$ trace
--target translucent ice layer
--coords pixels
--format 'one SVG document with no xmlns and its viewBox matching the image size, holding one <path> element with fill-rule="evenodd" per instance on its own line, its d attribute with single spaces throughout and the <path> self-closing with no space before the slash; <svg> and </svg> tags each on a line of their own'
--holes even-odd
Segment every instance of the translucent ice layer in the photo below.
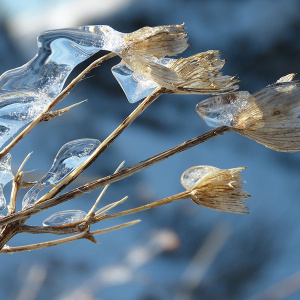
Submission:
<svg viewBox="0 0 300 300">
<path fill-rule="evenodd" d="M 134 103 L 148 96 L 152 92 L 159 86 L 156 82 L 137 74 L 129 67 L 122 61 L 120 63 L 112 68 L 112 72 L 118 82 L 123 90 L 127 98 L 130 103 Z M 166 66 L 170 65 L 171 63 L 175 61 L 174 59 L 164 58 L 156 61 L 156 63 Z"/>
<path fill-rule="evenodd" d="M 4 186 L 10 181 L 14 178 L 14 177 L 11 170 L 11 155 L 8 153 L 3 159 L 0 163 L 0 210 L 2 210 L 6 208 L 6 200 L 3 191 Z"/>
<path fill-rule="evenodd" d="M 75 222 L 80 221 L 85 218 L 86 214 L 84 211 L 78 210 L 68 210 L 64 211 L 61 211 L 54 214 L 44 220 L 43 225 L 44 226 L 56 226 L 63 225 Z"/>
<path fill-rule="evenodd" d="M 191 190 L 192 188 L 198 181 L 203 179 L 203 177 L 209 174 L 218 170 L 220 170 L 218 168 L 210 166 L 197 166 L 190 168 L 183 173 L 181 177 L 181 183 L 185 189 L 186 188 L 187 190 Z"/>
<path fill-rule="evenodd" d="M 250 93 L 246 91 L 239 92 L 231 93 L 224 94 L 209 98 L 201 102 L 196 105 L 196 110 L 197 112 L 207 124 L 207 125 L 211 127 L 226 126 L 231 126 L 236 120 L 237 115 L 248 107 L 249 103 L 253 99 Z"/>
<path fill-rule="evenodd" d="M 58 183 L 89 158 L 97 147 L 100 145 L 100 141 L 95 139 L 79 139 L 66 143 L 58 152 L 50 169 L 46 174 L 46 175 L 25 194 L 22 204 L 23 209 L 31 207 L 37 200 L 38 195 L 40 191 L 44 188 L 48 186 L 52 186 Z"/>
<path fill-rule="evenodd" d="M 118 52 L 123 43 L 123 38 L 124 34 L 117 31 L 108 26 L 100 25 L 96 26 L 86 26 L 48 31 L 41 34 L 38 38 L 38 50 L 36 56 L 26 64 L 18 68 L 7 71 L 0 78 L 0 147 L 25 125 L 35 119 L 51 102 L 60 93 L 67 78 L 73 69 L 80 63 L 90 57 L 98 51 L 103 50 Z"/>
<path fill-rule="evenodd" d="M 127 98 L 130 103 L 134 103 L 146 97 L 158 87 L 157 83 L 146 78 L 142 76 L 135 74 L 132 69 L 122 62 L 112 68 L 112 72 L 118 82 L 123 90 Z"/>
</svg>

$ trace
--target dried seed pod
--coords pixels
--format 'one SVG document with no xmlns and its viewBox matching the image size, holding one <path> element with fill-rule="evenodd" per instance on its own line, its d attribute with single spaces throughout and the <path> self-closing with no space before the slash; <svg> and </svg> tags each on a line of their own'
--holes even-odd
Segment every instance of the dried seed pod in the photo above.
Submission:
<svg viewBox="0 0 300 300">
<path fill-rule="evenodd" d="M 172 59 L 156 59 L 138 56 L 136 55 L 123 58 L 124 62 L 137 74 L 144 77 L 162 87 L 166 89 L 168 93 L 185 94 L 217 94 L 226 91 L 233 91 L 239 87 L 235 84 L 238 80 L 234 77 L 230 76 L 224 76 L 220 73 L 220 69 L 224 66 L 225 60 L 221 60 L 219 51 L 210 50 L 205 52 L 194 55 L 187 58 L 180 58 L 176 60 Z"/>
<path fill-rule="evenodd" d="M 252 95 L 247 92 L 239 92 L 221 95 L 207 99 L 197 104 L 196 110 L 209 126 L 230 126 L 235 131 L 242 135 L 262 144 L 267 147 L 277 151 L 290 152 L 300 151 L 300 83 L 297 81 L 292 81 L 293 74 L 289 74 L 279 79 L 276 83 L 268 86 L 257 92 Z"/>
<path fill-rule="evenodd" d="M 224 169 L 224 170 L 209 166 L 196 166 L 187 170 L 182 174 L 181 181 L 182 185 L 189 191 L 189 198 L 199 205 L 216 210 L 227 212 L 244 214 L 248 213 L 246 204 L 243 200 L 250 197 L 242 188 L 242 178 L 240 172 L 246 168 L 242 168 Z"/>
<path fill-rule="evenodd" d="M 144 27 L 136 31 L 124 35 L 125 46 L 121 49 L 120 54 L 121 57 L 126 56 L 128 51 L 131 55 L 137 55 L 145 57 L 154 56 L 158 58 L 161 58 L 165 56 L 172 56 L 176 55 L 185 51 L 188 46 L 187 39 L 187 34 L 184 25 L 169 25 L 153 27 Z"/>
</svg>

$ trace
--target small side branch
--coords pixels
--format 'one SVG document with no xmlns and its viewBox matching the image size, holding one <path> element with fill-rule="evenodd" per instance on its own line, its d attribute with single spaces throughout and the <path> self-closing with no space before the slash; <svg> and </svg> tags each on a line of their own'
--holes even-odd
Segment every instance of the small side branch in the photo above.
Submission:
<svg viewBox="0 0 300 300">
<path fill-rule="evenodd" d="M 38 249 L 46 248 L 63 244 L 70 242 L 71 242 L 82 239 L 86 239 L 96 243 L 94 236 L 113 231 L 130 226 L 134 225 L 139 222 L 141 221 L 139 220 L 135 220 L 130 222 L 125 223 L 115 226 L 103 229 L 97 230 L 92 232 L 86 231 L 79 234 L 64 238 L 51 241 L 47 242 L 40 243 L 28 245 L 15 247 L 4 247 L 1 251 L 0 249 L 0 253 L 12 253 L 28 251 Z"/>
</svg>

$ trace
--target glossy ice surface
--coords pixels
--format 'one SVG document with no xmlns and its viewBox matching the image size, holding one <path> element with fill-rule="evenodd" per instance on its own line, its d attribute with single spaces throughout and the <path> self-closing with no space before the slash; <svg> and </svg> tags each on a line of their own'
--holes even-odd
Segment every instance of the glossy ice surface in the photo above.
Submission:
<svg viewBox="0 0 300 300">
<path fill-rule="evenodd" d="M 52 186 L 58 183 L 89 158 L 97 147 L 100 145 L 100 141 L 95 139 L 79 139 L 66 143 L 58 152 L 50 169 L 44 177 L 25 194 L 22 204 L 22 209 L 27 208 L 32 206 L 37 200 L 38 195 L 40 191 L 44 188 L 48 186 Z"/>
<path fill-rule="evenodd" d="M 96 26 L 86 26 L 47 31 L 41 34 L 38 38 L 38 50 L 36 56 L 24 65 L 18 68 L 10 70 L 0 76 L 0 147 L 25 125 L 35 119 L 51 102 L 62 90 L 65 82 L 68 76 L 77 65 L 101 50 L 105 50 L 114 52 L 118 52 L 123 42 L 123 38 L 124 34 L 117 31 L 108 26 L 102 25 Z"/>
<path fill-rule="evenodd" d="M 2 210 L 6 208 L 6 200 L 3 193 L 3 189 L 6 184 L 14 178 L 14 177 L 11 170 L 11 154 L 8 153 L 3 159 L 0 163 L 0 210 Z"/>
<path fill-rule="evenodd" d="M 186 188 L 188 190 L 192 189 L 193 186 L 200 180 L 205 176 L 212 172 L 214 172 L 219 169 L 215 167 L 209 166 L 196 166 L 190 168 L 183 173 L 181 177 L 181 183 L 185 189 Z"/>
<path fill-rule="evenodd" d="M 67 210 L 65 211 L 61 211 L 54 214 L 44 220 L 43 225 L 44 226 L 56 226 L 63 225 L 79 221 L 85 218 L 86 214 L 84 211 L 78 210 Z"/>
<path fill-rule="evenodd" d="M 252 99 L 250 93 L 246 91 L 242 91 L 240 92 L 230 93 L 218 95 L 219 96 L 212 97 L 200 102 L 196 106 L 196 111 L 210 127 L 227 126 L 231 126 L 237 115 L 240 112 L 246 108 L 250 99 Z"/>
</svg>

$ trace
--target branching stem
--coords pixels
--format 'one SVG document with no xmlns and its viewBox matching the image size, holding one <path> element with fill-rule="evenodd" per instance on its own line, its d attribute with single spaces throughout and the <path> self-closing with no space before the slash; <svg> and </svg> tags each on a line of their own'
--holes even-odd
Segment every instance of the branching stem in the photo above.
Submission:
<svg viewBox="0 0 300 300">
<path fill-rule="evenodd" d="M 45 201 L 41 203 L 37 204 L 32 207 L 15 213 L 10 216 L 6 217 L 0 219 L 0 226 L 7 224 L 14 221 L 23 219 L 31 216 L 49 208 L 57 205 L 84 194 L 106 185 L 120 180 L 130 176 L 147 168 L 172 156 L 179 153 L 189 149 L 199 144 L 207 141 L 215 137 L 223 134 L 232 130 L 231 128 L 226 126 L 222 126 L 215 129 L 211 130 L 204 134 L 187 141 L 179 145 L 158 154 L 154 156 L 122 170 L 117 173 L 84 185 L 59 196 Z"/>
<path fill-rule="evenodd" d="M 161 95 L 165 92 L 165 88 L 158 88 L 152 92 L 149 96 L 145 98 L 131 114 L 106 138 L 98 147 L 88 159 L 88 160 L 75 169 L 72 173 L 67 176 L 59 183 L 46 194 L 35 203 L 38 204 L 54 197 L 55 196 L 73 181 L 86 169 L 95 161 L 100 154 L 104 152 L 106 148 L 114 142 L 117 138 L 137 117 L 152 103 Z"/>
<path fill-rule="evenodd" d="M 109 232 L 130 226 L 134 225 L 139 222 L 141 221 L 139 220 L 135 220 L 130 222 L 125 223 L 115 226 L 103 229 L 97 230 L 92 232 L 86 231 L 82 232 L 79 234 L 59 239 L 51 241 L 40 243 L 22 246 L 14 247 L 4 247 L 1 251 L 0 249 L 0 253 L 11 253 L 28 251 L 32 250 L 45 248 L 67 243 L 82 239 L 87 239 L 93 242 L 97 241 L 93 238 L 96 234 L 97 235 Z"/>
</svg>

